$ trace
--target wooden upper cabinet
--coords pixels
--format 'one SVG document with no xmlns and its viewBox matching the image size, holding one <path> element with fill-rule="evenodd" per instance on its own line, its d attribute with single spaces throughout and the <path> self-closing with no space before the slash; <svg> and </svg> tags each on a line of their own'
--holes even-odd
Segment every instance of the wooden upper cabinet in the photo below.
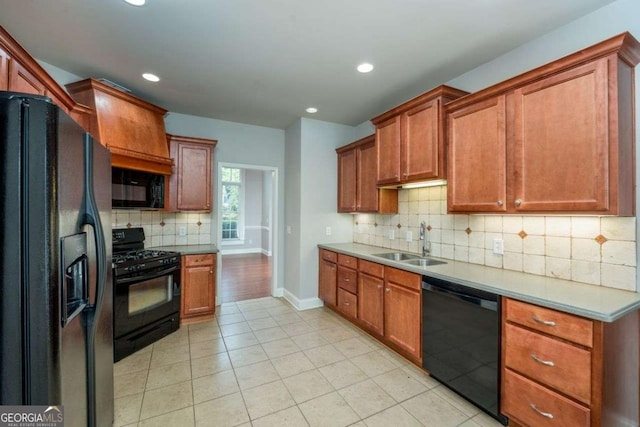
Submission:
<svg viewBox="0 0 640 427">
<path fill-rule="evenodd" d="M 513 94 L 513 160 L 514 210 L 519 211 L 566 211 L 570 210 L 589 211 L 607 211 L 609 207 L 610 179 L 615 179 L 618 171 L 609 172 L 609 156 L 611 145 L 608 133 L 608 59 L 604 58 L 515 90 Z"/>
<path fill-rule="evenodd" d="M 338 156 L 338 212 L 357 212 L 397 213 L 398 206 L 397 189 L 378 189 L 376 182 L 377 157 L 375 137 L 371 135 L 335 150 Z"/>
<path fill-rule="evenodd" d="M 357 149 L 352 149 L 338 153 L 338 180 L 340 184 L 338 194 L 338 212 L 356 212 L 356 193 L 357 177 L 356 175 Z"/>
<path fill-rule="evenodd" d="M 505 179 L 506 171 L 505 96 L 499 96 L 450 113 L 448 124 L 449 171 L 448 188 L 448 206 L 450 211 L 506 212 L 506 190 Z"/>
<path fill-rule="evenodd" d="M 401 128 L 401 116 L 399 115 L 376 124 L 377 167 L 377 183 L 381 185 L 397 183 L 401 181 L 401 156 L 400 152 Z"/>
<path fill-rule="evenodd" d="M 172 135 L 167 135 L 170 147 L 170 154 L 175 163 L 174 172 L 169 179 L 169 186 L 170 190 L 168 211 L 210 211 L 212 207 L 212 174 L 213 150 L 218 141 L 213 140 Z"/>
<path fill-rule="evenodd" d="M 18 62 L 12 59 L 9 64 L 9 90 L 15 92 L 19 92 L 37 95 L 46 95 L 47 90 L 43 82 L 42 82 Z"/>
<path fill-rule="evenodd" d="M 77 104 L 70 96 L 42 67 L 15 39 L 0 26 L 0 90 L 5 90 L 30 94 L 48 96 L 52 101 L 73 118 L 86 130 L 90 131 L 87 121 L 77 111 L 74 115 L 74 110 L 83 110 L 87 108 L 83 105 Z"/>
<path fill-rule="evenodd" d="M 443 121 L 442 107 L 446 103 L 468 93 L 446 86 L 440 86 L 393 109 L 371 120 L 376 127 L 376 140 L 378 164 L 377 185 L 391 185 L 423 180 L 444 178 L 446 173 L 446 152 L 444 144 Z"/>
<path fill-rule="evenodd" d="M 445 109 L 447 123 L 448 159 L 448 212 L 561 213 L 599 214 L 633 216 L 635 208 L 634 66 L 640 61 L 640 44 L 627 32 L 584 50 L 448 104 Z"/>
<path fill-rule="evenodd" d="M 0 47 L 0 90 L 4 91 L 8 90 L 9 70 L 9 66 L 10 58 L 9 54 Z"/>
</svg>

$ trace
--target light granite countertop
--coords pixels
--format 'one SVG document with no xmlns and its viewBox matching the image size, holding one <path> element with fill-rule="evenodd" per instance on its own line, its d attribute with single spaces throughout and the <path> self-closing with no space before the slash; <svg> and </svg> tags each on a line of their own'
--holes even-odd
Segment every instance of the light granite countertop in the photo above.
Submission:
<svg viewBox="0 0 640 427">
<path fill-rule="evenodd" d="M 432 258 L 447 263 L 427 267 L 415 266 L 399 261 L 388 260 L 374 255 L 382 253 L 399 252 L 392 249 L 354 243 L 342 243 L 338 244 L 318 244 L 322 248 L 427 276 L 451 281 L 504 296 L 593 319 L 608 322 L 612 322 L 635 310 L 640 309 L 640 293 L 620 290 L 547 277 L 445 259 Z"/>
<path fill-rule="evenodd" d="M 208 253 L 218 253 L 219 251 L 216 245 L 212 244 L 201 244 L 197 245 L 188 245 L 166 246 L 160 246 L 147 249 L 170 251 L 179 252 L 183 255 L 201 254 Z"/>
</svg>

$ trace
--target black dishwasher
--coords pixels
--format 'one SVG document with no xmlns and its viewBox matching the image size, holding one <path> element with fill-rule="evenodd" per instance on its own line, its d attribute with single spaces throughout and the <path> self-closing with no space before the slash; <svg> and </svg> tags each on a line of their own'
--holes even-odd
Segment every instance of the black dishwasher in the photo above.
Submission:
<svg viewBox="0 0 640 427">
<path fill-rule="evenodd" d="M 500 299 L 498 295 L 439 279 L 423 276 L 422 283 L 422 331 L 423 367 L 436 379 L 474 404 L 506 426 L 509 420 L 500 413 Z"/>
</svg>

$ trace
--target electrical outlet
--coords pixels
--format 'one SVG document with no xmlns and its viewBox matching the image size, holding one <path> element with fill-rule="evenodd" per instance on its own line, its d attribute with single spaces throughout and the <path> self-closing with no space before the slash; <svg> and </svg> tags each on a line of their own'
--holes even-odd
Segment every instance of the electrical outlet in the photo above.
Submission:
<svg viewBox="0 0 640 427">
<path fill-rule="evenodd" d="M 395 238 L 395 234 L 394 230 L 389 230 L 389 232 L 388 236 L 389 240 L 394 240 Z"/>
<path fill-rule="evenodd" d="M 187 227 L 185 226 L 179 226 L 179 236 L 186 236 L 187 234 Z"/>
<path fill-rule="evenodd" d="M 325 234 L 328 236 L 330 236 L 332 233 L 332 228 L 330 226 L 326 226 L 325 230 Z"/>
<path fill-rule="evenodd" d="M 504 240 L 499 238 L 494 238 L 493 241 L 493 253 L 497 255 L 503 255 L 504 253 Z"/>
<path fill-rule="evenodd" d="M 406 241 L 408 242 L 412 242 L 412 231 L 406 231 Z"/>
</svg>

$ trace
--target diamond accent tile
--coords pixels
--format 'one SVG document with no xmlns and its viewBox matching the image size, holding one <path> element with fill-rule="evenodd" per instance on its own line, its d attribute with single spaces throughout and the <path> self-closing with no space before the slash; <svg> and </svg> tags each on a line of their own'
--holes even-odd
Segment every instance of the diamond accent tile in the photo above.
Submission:
<svg viewBox="0 0 640 427">
<path fill-rule="evenodd" d="M 471 234 L 472 231 L 468 226 L 465 230 L 466 234 L 469 234 L 467 235 Z"/>
<path fill-rule="evenodd" d="M 196 224 L 199 226 L 203 225 L 202 224 L 201 220 L 200 222 L 199 220 Z"/>
<path fill-rule="evenodd" d="M 402 227 L 402 226 L 399 222 L 397 225 L 398 230 L 399 229 L 403 228 Z"/>
<path fill-rule="evenodd" d="M 378 225 L 378 223 L 376 222 L 374 222 L 374 227 L 377 227 Z"/>
<path fill-rule="evenodd" d="M 608 241 L 608 240 L 605 236 L 601 235 L 598 235 L 595 239 L 597 243 L 601 245 Z"/>
<path fill-rule="evenodd" d="M 433 230 L 431 229 L 433 228 L 429 225 L 425 228 L 429 231 Z"/>
<path fill-rule="evenodd" d="M 528 234 L 523 230 L 522 230 L 517 234 L 522 238 L 520 239 L 524 239 L 526 238 Z"/>
<path fill-rule="evenodd" d="M 167 224 L 163 221 L 161 221 L 159 225 L 162 227 L 163 227 Z"/>
<path fill-rule="evenodd" d="M 355 224 L 356 226 L 360 224 L 359 223 L 358 221 L 355 221 Z"/>
<path fill-rule="evenodd" d="M 131 223 L 127 223 L 126 227 L 129 228 L 133 227 L 132 226 L 132 224 Z"/>
</svg>

